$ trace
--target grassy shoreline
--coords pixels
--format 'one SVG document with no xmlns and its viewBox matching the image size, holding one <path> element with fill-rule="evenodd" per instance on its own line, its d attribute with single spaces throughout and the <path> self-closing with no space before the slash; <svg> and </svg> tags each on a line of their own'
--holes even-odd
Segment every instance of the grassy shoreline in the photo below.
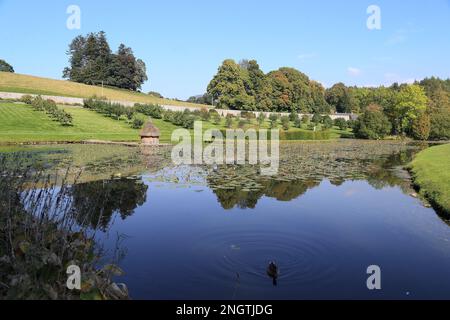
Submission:
<svg viewBox="0 0 450 320">
<path fill-rule="evenodd" d="M 435 146 L 423 151 L 417 155 L 415 159 L 408 167 L 412 175 L 415 187 L 419 190 L 422 196 L 426 197 L 435 208 L 442 213 L 450 217 L 450 144 L 445 144 L 447 145 Z"/>
</svg>

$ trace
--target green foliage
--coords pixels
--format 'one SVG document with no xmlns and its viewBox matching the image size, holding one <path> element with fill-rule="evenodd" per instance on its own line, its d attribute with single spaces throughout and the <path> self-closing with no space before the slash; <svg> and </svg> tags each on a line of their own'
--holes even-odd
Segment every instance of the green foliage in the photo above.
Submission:
<svg viewBox="0 0 450 320">
<path fill-rule="evenodd" d="M 282 118 L 281 116 L 281 121 L 283 129 L 283 130 L 288 131 L 290 128 L 290 120 L 288 116 L 283 116 Z"/>
<path fill-rule="evenodd" d="M 233 116 L 231 115 L 227 115 L 225 122 L 226 129 L 227 128 L 229 129 L 232 128 L 233 124 Z"/>
<path fill-rule="evenodd" d="M 33 99 L 35 99 L 30 95 L 25 95 L 21 97 L 20 101 L 26 104 L 31 105 L 33 103 Z"/>
<path fill-rule="evenodd" d="M 289 116 L 289 120 L 292 122 L 295 122 L 299 117 L 298 113 L 296 111 L 292 111 Z"/>
<path fill-rule="evenodd" d="M 38 96 L 31 101 L 31 104 L 35 110 L 39 111 L 44 112 L 51 118 L 55 121 L 59 122 L 63 126 L 73 126 L 73 121 L 72 116 L 64 110 L 58 108 L 55 102 L 51 100 L 45 100 L 41 98 L 43 97 Z"/>
<path fill-rule="evenodd" d="M 300 117 L 297 116 L 294 121 L 294 126 L 297 128 L 302 128 L 302 119 L 301 121 Z"/>
<path fill-rule="evenodd" d="M 270 122 L 270 126 L 272 129 L 277 127 L 278 126 L 278 122 L 279 116 L 277 114 L 273 113 L 271 114 L 270 114 L 269 118 Z"/>
<path fill-rule="evenodd" d="M 323 129 L 331 129 L 333 126 L 333 120 L 328 116 L 324 116 L 322 119 Z"/>
<path fill-rule="evenodd" d="M 425 113 L 423 113 L 413 120 L 413 126 L 412 124 L 411 134 L 414 139 L 419 140 L 425 141 L 429 139 L 430 135 L 431 127 L 431 120 L 429 115 Z"/>
<path fill-rule="evenodd" d="M 257 119 L 258 123 L 259 126 L 261 127 L 264 123 L 266 121 L 266 117 L 264 113 L 260 112 Z"/>
<path fill-rule="evenodd" d="M 330 109 L 324 98 L 325 90 L 319 83 L 312 81 L 304 74 L 292 68 L 281 68 L 266 75 L 260 70 L 259 66 L 255 60 L 248 61 L 244 60 L 239 64 L 232 60 L 225 60 L 215 76 L 210 83 L 208 87 L 208 94 L 218 101 L 218 106 L 222 108 L 251 111 L 255 110 L 279 112 L 283 111 L 292 112 L 304 111 L 305 112 L 321 112 L 328 113 Z"/>
<path fill-rule="evenodd" d="M 92 98 L 88 99 L 85 99 L 83 106 L 84 108 L 92 110 L 109 117 L 114 119 L 119 120 L 122 116 L 127 114 L 127 107 L 124 106 L 117 103 L 113 103 Z"/>
<path fill-rule="evenodd" d="M 335 108 L 336 112 L 341 113 L 348 113 L 352 112 L 352 107 L 351 94 L 349 89 L 342 83 L 337 83 L 329 89 L 326 92 L 325 96 L 326 100 L 329 104 Z"/>
<path fill-rule="evenodd" d="M 70 45 L 68 51 L 70 66 L 64 69 L 63 74 L 64 78 L 80 83 L 97 85 L 102 84 L 126 89 L 135 90 L 139 89 L 144 82 L 148 79 L 146 73 L 146 67 L 144 62 L 134 56 L 132 49 L 122 44 L 119 47 L 117 53 L 113 54 L 107 41 L 105 33 L 102 31 L 98 33 L 91 33 L 86 36 L 79 36 L 74 39 Z"/>
<path fill-rule="evenodd" d="M 132 122 L 132 128 L 135 129 L 141 129 L 143 126 L 145 122 L 143 119 L 139 118 L 134 118 Z"/>
<path fill-rule="evenodd" d="M 448 109 L 443 109 L 435 111 L 431 115 L 431 126 L 430 139 L 435 140 L 450 140 L 450 108 Z"/>
<path fill-rule="evenodd" d="M 137 112 L 141 113 L 154 119 L 162 119 L 163 117 L 163 109 L 161 106 L 152 104 L 135 104 L 134 109 Z"/>
<path fill-rule="evenodd" d="M 200 104 L 208 105 L 212 105 L 213 103 L 213 96 L 207 93 L 203 94 L 205 95 L 197 96 L 193 96 L 189 98 L 186 102 Z"/>
<path fill-rule="evenodd" d="M 394 134 L 401 134 L 403 135 L 410 132 L 413 121 L 421 114 L 426 111 L 428 100 L 426 95 L 424 89 L 417 85 L 406 85 L 401 87 L 395 98 L 394 103 L 385 107 L 384 111 L 393 125 Z"/>
<path fill-rule="evenodd" d="M 359 138 L 364 139 L 379 140 L 384 138 L 391 132 L 392 126 L 388 119 L 382 112 L 378 111 L 366 111 L 363 115 L 359 117 L 357 121 L 354 129 L 356 137 Z"/>
<path fill-rule="evenodd" d="M 317 125 L 321 123 L 322 123 L 323 118 L 322 117 L 320 114 L 316 113 L 317 114 L 314 114 L 312 118 L 312 122 Z"/>
<path fill-rule="evenodd" d="M 220 125 L 221 121 L 221 117 L 217 112 L 213 114 L 213 123 L 216 125 Z"/>
<path fill-rule="evenodd" d="M 147 94 L 152 96 L 155 97 L 162 99 L 164 98 L 159 92 L 151 91 Z"/>
<path fill-rule="evenodd" d="M 334 125 L 339 128 L 339 129 L 345 131 L 343 130 L 347 130 L 348 127 L 347 122 L 345 119 L 341 118 L 338 118 L 334 120 Z"/>
<path fill-rule="evenodd" d="M 307 115 L 303 115 L 301 121 L 303 124 L 309 124 L 311 120 L 309 116 Z"/>
<path fill-rule="evenodd" d="M 208 86 L 207 92 L 217 100 L 219 108 L 242 110 L 255 110 L 255 102 L 254 97 L 248 96 L 245 88 L 244 79 L 244 73 L 240 66 L 232 60 L 225 60 Z"/>
<path fill-rule="evenodd" d="M 168 110 L 163 113 L 163 117 L 164 121 L 169 122 L 177 126 L 183 127 L 187 129 L 192 129 L 194 128 L 195 116 L 188 110 L 183 111 L 185 112 L 176 111 L 172 111 Z"/>
<path fill-rule="evenodd" d="M 4 60 L 0 59 L 0 72 L 5 72 L 14 73 L 14 68 Z"/>
</svg>

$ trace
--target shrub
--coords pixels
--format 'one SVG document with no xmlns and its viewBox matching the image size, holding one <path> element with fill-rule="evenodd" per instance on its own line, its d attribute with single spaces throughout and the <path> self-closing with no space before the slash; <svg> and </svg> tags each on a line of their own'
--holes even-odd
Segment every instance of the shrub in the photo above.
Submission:
<svg viewBox="0 0 450 320">
<path fill-rule="evenodd" d="M 70 114 L 63 110 L 58 108 L 55 102 L 51 100 L 47 100 L 41 99 L 43 98 L 39 96 L 32 100 L 32 104 L 33 108 L 37 111 L 45 112 L 50 118 L 64 126 L 73 126 L 73 119 Z"/>
<path fill-rule="evenodd" d="M 135 129 L 140 129 L 142 128 L 144 124 L 144 120 L 140 118 L 134 118 L 132 122 L 132 128 Z"/>
<path fill-rule="evenodd" d="M 283 116 L 281 119 L 282 126 L 285 131 L 288 131 L 290 128 L 290 118 L 287 116 Z"/>
<path fill-rule="evenodd" d="M 266 117 L 264 113 L 262 112 L 260 112 L 257 118 L 257 119 L 259 126 L 262 126 L 266 120 Z"/>
<path fill-rule="evenodd" d="M 216 125 L 220 125 L 221 121 L 221 117 L 217 112 L 215 113 L 214 113 L 212 117 L 213 119 L 213 123 Z"/>
<path fill-rule="evenodd" d="M 324 129 L 331 129 L 333 126 L 333 121 L 330 116 L 325 116 L 322 118 L 323 128 Z"/>
<path fill-rule="evenodd" d="M 271 122 L 270 124 L 271 128 L 276 128 L 277 126 L 277 124 L 279 117 L 277 114 L 272 113 L 269 117 L 270 122 Z"/>
<path fill-rule="evenodd" d="M 296 117 L 295 121 L 294 119 L 294 126 L 297 128 L 302 128 L 302 122 L 300 118 L 299 117 Z"/>
<path fill-rule="evenodd" d="M 134 108 L 136 111 L 154 119 L 162 119 L 164 111 L 162 107 L 158 105 L 150 104 L 135 104 Z"/>
<path fill-rule="evenodd" d="M 125 114 L 128 120 L 132 120 L 136 112 L 134 108 L 128 108 L 125 110 Z"/>
<path fill-rule="evenodd" d="M 306 115 L 304 115 L 301 120 L 302 123 L 305 124 L 309 124 L 310 122 L 310 117 Z"/>
<path fill-rule="evenodd" d="M 295 110 L 291 112 L 289 116 L 289 120 L 293 122 L 295 122 L 299 117 L 298 113 Z"/>
<path fill-rule="evenodd" d="M 200 111 L 200 118 L 204 121 L 209 121 L 211 117 L 211 113 L 209 112 L 207 108 L 202 108 Z"/>
<path fill-rule="evenodd" d="M 317 113 L 313 115 L 312 122 L 316 124 L 316 125 L 321 123 L 322 121 L 322 116 L 319 114 Z"/>
<path fill-rule="evenodd" d="M 384 138 L 390 133 L 392 129 L 392 125 L 387 118 L 382 112 L 378 111 L 366 111 L 357 121 L 355 127 L 355 134 L 357 138 L 379 140 Z"/>
<path fill-rule="evenodd" d="M 230 115 L 227 115 L 225 123 L 225 126 L 228 128 L 232 128 L 233 124 L 233 116 L 229 114 Z"/>
<path fill-rule="evenodd" d="M 195 118 L 194 116 L 186 114 L 184 114 L 182 118 L 182 126 L 187 129 L 192 129 L 194 128 Z"/>
<path fill-rule="evenodd" d="M 341 118 L 338 118 L 334 120 L 334 125 L 339 128 L 339 129 L 345 131 L 343 130 L 347 130 L 348 126 L 347 128 L 347 123 L 345 119 Z"/>
<path fill-rule="evenodd" d="M 25 95 L 19 100 L 22 102 L 26 104 L 31 105 L 33 101 L 33 97 L 30 95 Z"/>
</svg>

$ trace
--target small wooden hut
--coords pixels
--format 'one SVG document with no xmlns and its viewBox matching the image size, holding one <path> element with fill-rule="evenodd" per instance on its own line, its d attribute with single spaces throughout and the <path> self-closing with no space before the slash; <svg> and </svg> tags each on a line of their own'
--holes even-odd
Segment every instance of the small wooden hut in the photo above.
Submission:
<svg viewBox="0 0 450 320">
<path fill-rule="evenodd" d="M 160 130 L 150 121 L 148 121 L 140 133 L 141 139 L 141 143 L 144 145 L 150 145 L 152 146 L 161 144 L 160 143 Z"/>
</svg>

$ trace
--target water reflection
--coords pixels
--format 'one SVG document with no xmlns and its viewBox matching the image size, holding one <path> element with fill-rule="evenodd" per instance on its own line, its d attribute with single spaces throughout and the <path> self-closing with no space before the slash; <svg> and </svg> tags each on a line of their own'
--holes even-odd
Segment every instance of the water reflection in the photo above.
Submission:
<svg viewBox="0 0 450 320">
<path fill-rule="evenodd" d="M 141 179 L 111 179 L 73 185 L 71 194 L 73 198 L 73 211 L 77 212 L 78 221 L 80 225 L 89 225 L 94 229 L 107 230 L 113 216 L 117 213 L 123 221 L 132 215 L 137 207 L 143 205 L 147 200 L 147 196 L 148 186 L 144 184 Z"/>
<path fill-rule="evenodd" d="M 78 167 L 84 167 L 83 177 L 68 190 L 74 212 L 78 212 L 78 224 L 102 231 L 97 241 L 113 248 L 106 231 L 130 235 L 125 242 L 129 253 L 122 266 L 126 273 L 123 281 L 129 285 L 132 297 L 139 299 L 231 299 L 374 298 L 365 288 L 367 266 L 376 263 L 383 266 L 385 281 L 390 284 L 383 292 L 383 298 L 402 298 L 405 291 L 415 293 L 415 297 L 449 297 L 450 285 L 440 280 L 449 276 L 450 267 L 449 228 L 439 220 L 432 209 L 425 208 L 420 201 L 409 196 L 412 190 L 408 176 L 402 168 L 422 148 L 399 143 L 369 143 L 352 141 L 326 144 L 288 144 L 282 146 L 279 173 L 275 178 L 258 175 L 258 168 L 249 166 L 222 166 L 211 168 L 205 166 L 175 167 L 167 163 L 167 155 L 144 154 L 123 165 L 119 159 L 112 160 L 106 152 L 102 160 L 92 159 L 88 152 L 79 152 L 90 161 L 77 159 Z M 268 272 L 271 260 L 278 266 L 278 272 Z M 150 163 L 155 170 L 148 170 Z M 123 153 L 129 159 L 128 150 Z"/>
</svg>

